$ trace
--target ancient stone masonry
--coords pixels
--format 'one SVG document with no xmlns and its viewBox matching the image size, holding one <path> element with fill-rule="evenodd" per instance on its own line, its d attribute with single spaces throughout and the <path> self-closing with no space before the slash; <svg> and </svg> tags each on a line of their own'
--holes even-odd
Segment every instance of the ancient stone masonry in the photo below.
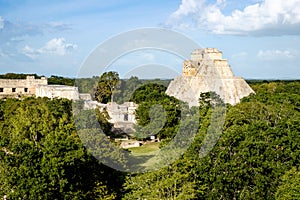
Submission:
<svg viewBox="0 0 300 200">
<path fill-rule="evenodd" d="M 40 85 L 47 85 L 47 80 L 44 76 L 40 79 L 35 79 L 35 77 L 33 76 L 27 76 L 27 78 L 25 79 L 0 79 L 0 98 L 8 97 L 15 98 L 22 96 L 32 96 L 36 94 L 36 87 Z"/>
<path fill-rule="evenodd" d="M 254 92 L 251 88 L 242 77 L 235 77 L 229 65 L 227 60 L 222 58 L 222 52 L 217 50 L 216 48 L 206 48 L 204 49 L 197 49 L 191 53 L 191 59 L 183 61 L 183 67 L 182 76 L 176 77 L 169 85 L 166 94 L 173 96 L 183 101 L 188 102 L 190 106 L 197 106 L 199 101 L 200 93 L 214 91 L 227 103 L 234 105 L 240 102 L 240 99 Z"/>
<path fill-rule="evenodd" d="M 46 77 L 42 77 L 41 79 L 37 79 L 36 80 L 34 76 L 27 76 L 26 79 L 0 79 L 0 98 L 19 98 L 23 96 L 27 96 L 46 97 L 53 99 L 54 98 L 66 98 L 72 100 L 78 100 L 79 98 L 78 88 L 76 87 L 61 85 L 48 85 L 48 82 Z"/>
<path fill-rule="evenodd" d="M 133 102 L 124 102 L 124 103 L 120 105 L 114 102 L 111 102 L 107 104 L 107 110 L 110 117 L 111 117 L 110 122 L 115 124 L 116 123 L 136 123 L 135 112 L 136 108 L 137 110 L 138 105 Z"/>
<path fill-rule="evenodd" d="M 79 93 L 77 87 L 62 85 L 38 85 L 36 89 L 36 97 L 47 97 L 51 99 L 56 98 L 66 98 L 70 100 L 79 100 Z"/>
<path fill-rule="evenodd" d="M 101 112 L 105 109 L 108 113 L 110 117 L 109 122 L 113 124 L 114 124 L 114 128 L 118 128 L 121 129 L 126 132 L 132 132 L 133 129 L 135 124 L 137 123 L 135 115 L 135 111 L 138 107 L 138 105 L 133 102 L 125 102 L 122 104 L 118 104 L 115 102 L 110 102 L 106 104 L 100 103 L 96 101 L 86 100 L 84 102 L 84 109 L 100 109 Z"/>
</svg>

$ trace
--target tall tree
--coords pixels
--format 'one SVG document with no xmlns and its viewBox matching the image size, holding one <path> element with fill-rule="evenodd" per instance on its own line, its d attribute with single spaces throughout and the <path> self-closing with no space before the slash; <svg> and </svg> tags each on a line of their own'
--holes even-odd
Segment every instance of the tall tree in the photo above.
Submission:
<svg viewBox="0 0 300 200">
<path fill-rule="evenodd" d="M 106 103 L 110 101 L 113 102 L 113 98 L 116 88 L 117 90 L 117 85 L 119 82 L 119 74 L 116 72 L 110 71 L 102 74 L 99 80 L 97 88 L 95 93 L 95 97 L 97 101 L 104 103 Z"/>
</svg>

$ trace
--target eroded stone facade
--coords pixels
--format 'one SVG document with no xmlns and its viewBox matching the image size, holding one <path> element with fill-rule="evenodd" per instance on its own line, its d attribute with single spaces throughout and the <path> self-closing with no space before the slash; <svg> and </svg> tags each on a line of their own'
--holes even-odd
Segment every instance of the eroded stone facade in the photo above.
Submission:
<svg viewBox="0 0 300 200">
<path fill-rule="evenodd" d="M 87 100 L 85 101 L 84 102 L 84 109 L 100 109 L 100 111 L 106 110 L 110 118 L 108 121 L 113 124 L 114 124 L 114 128 L 118 128 L 121 129 L 126 132 L 132 132 L 133 129 L 135 124 L 137 123 L 136 119 L 135 112 L 139 105 L 133 102 L 125 102 L 122 104 L 118 104 L 115 102 L 110 102 L 106 104 L 100 103 L 96 101 Z"/>
<path fill-rule="evenodd" d="M 42 79 L 37 79 L 36 80 L 34 76 L 27 76 L 27 78 L 25 79 L 0 79 L 0 98 L 11 97 L 11 98 L 15 98 L 23 96 L 34 96 L 36 93 L 36 87 L 40 85 L 47 85 L 47 78 L 45 77 L 40 78 Z"/>
<path fill-rule="evenodd" d="M 197 106 L 199 101 L 200 93 L 214 91 L 227 103 L 234 105 L 240 102 L 240 99 L 254 92 L 251 88 L 246 82 L 243 78 L 234 76 L 234 75 L 227 60 L 222 58 L 222 52 L 214 48 L 208 48 L 204 49 L 197 49 L 191 53 L 191 59 L 183 61 L 183 67 L 182 76 L 177 76 L 169 85 L 166 94 L 173 96 L 183 101 L 188 102 L 190 106 Z"/>
<path fill-rule="evenodd" d="M 19 98 L 25 96 L 47 97 L 52 99 L 55 98 L 66 98 L 72 100 L 78 100 L 79 98 L 78 88 L 77 87 L 61 85 L 48 85 L 48 82 L 46 77 L 41 77 L 41 79 L 37 79 L 36 80 L 34 76 L 27 76 L 26 79 L 0 79 L 0 98 Z"/>
<path fill-rule="evenodd" d="M 79 98 L 79 93 L 77 87 L 61 85 L 38 85 L 36 88 L 36 92 L 35 96 L 38 97 L 47 97 L 51 99 L 56 98 L 65 98 L 71 100 L 78 100 Z"/>
</svg>

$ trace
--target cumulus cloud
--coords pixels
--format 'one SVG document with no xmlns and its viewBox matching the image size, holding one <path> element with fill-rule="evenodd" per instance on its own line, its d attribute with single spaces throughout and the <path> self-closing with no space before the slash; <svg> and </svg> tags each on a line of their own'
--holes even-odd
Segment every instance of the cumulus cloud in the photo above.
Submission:
<svg viewBox="0 0 300 200">
<path fill-rule="evenodd" d="M 70 43 L 66 43 L 65 39 L 63 38 L 54 38 L 46 43 L 45 46 L 40 49 L 40 52 L 43 53 L 50 53 L 60 55 L 65 55 L 66 53 L 71 51 L 77 48 L 77 45 Z"/>
<path fill-rule="evenodd" d="M 19 56 L 20 57 L 24 57 L 24 53 L 30 58 L 34 57 L 41 53 L 42 49 L 35 50 L 28 46 L 25 46 L 21 53 L 19 49 L 20 44 L 24 42 L 24 38 L 29 37 L 41 36 L 46 33 L 63 31 L 72 29 L 70 25 L 59 22 L 52 22 L 45 24 L 35 24 L 23 22 L 13 22 L 6 19 L 0 16 L 0 47 L 1 57 L 6 56 L 15 59 Z M 72 44 L 65 44 L 65 41 L 62 41 L 62 38 L 58 38 L 58 41 L 52 41 L 52 43 L 57 43 L 63 47 L 57 47 L 58 54 L 63 54 L 67 51 L 63 49 L 72 48 Z M 49 43 L 47 47 L 45 47 L 44 51 L 49 50 L 54 47 Z M 54 51 L 56 50 L 51 49 Z"/>
<path fill-rule="evenodd" d="M 286 50 L 260 50 L 257 55 L 261 60 L 282 60 L 291 59 L 296 57 L 298 53 L 294 51 Z"/>
<path fill-rule="evenodd" d="M 54 38 L 46 43 L 44 46 L 38 49 L 35 49 L 27 45 L 22 49 L 22 53 L 31 58 L 34 59 L 39 55 L 42 54 L 51 54 L 58 55 L 62 56 L 69 52 L 70 52 L 77 48 L 77 45 L 75 44 L 70 43 L 66 43 L 65 38 Z"/>
<path fill-rule="evenodd" d="M 177 11 L 172 14 L 167 21 L 167 25 L 183 27 L 194 27 L 208 30 L 214 33 L 219 34 L 258 35 L 284 35 L 299 34 L 300 26 L 300 0 L 263 0 L 260 2 L 249 5 L 240 10 L 234 10 L 228 14 L 224 14 L 226 10 L 226 0 L 218 0 L 213 4 L 208 3 L 206 0 L 183 0 Z"/>
</svg>

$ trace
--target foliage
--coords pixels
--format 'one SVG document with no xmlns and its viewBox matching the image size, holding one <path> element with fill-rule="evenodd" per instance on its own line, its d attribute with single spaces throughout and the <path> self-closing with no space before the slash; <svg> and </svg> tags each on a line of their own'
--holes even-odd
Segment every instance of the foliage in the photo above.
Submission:
<svg viewBox="0 0 300 200">
<path fill-rule="evenodd" d="M 98 183 L 102 183 L 108 193 L 112 194 L 115 187 L 109 180 L 120 179 L 119 174 L 101 164 L 85 150 L 76 132 L 72 116 L 71 101 L 64 99 L 57 99 L 51 100 L 44 98 L 28 98 L 21 101 L 12 99 L 1 101 L 0 106 L 2 113 L 0 124 L 0 181 L 1 183 L 0 196 L 6 195 L 10 199 L 94 199 L 97 195 L 92 191 L 96 190 Z"/>
<path fill-rule="evenodd" d="M 241 103 L 235 106 L 227 106 L 226 119 L 223 132 L 218 142 L 206 157 L 201 156 L 202 143 L 206 139 L 208 129 L 213 119 L 211 118 L 212 108 L 209 101 L 205 106 L 209 108 L 200 107 L 200 127 L 193 143 L 183 157 L 168 167 L 171 169 L 176 169 L 176 176 L 183 181 L 182 175 L 188 174 L 188 178 L 195 177 L 197 178 L 187 179 L 186 185 L 193 185 L 193 190 L 189 192 L 196 199 L 275 199 L 275 194 L 287 194 L 287 198 L 297 190 L 298 175 L 294 174 L 294 180 L 287 182 L 292 173 L 286 171 L 294 167 L 299 168 L 300 146 L 300 95 L 299 91 L 300 87 L 300 82 L 278 83 L 271 82 L 258 84 L 253 87 L 256 94 L 243 99 Z M 169 196 L 163 192 L 169 187 L 174 188 L 173 181 L 173 172 L 163 168 L 156 172 L 150 172 L 129 177 L 125 185 L 128 190 L 125 199 L 133 198 L 166 199 L 189 199 L 189 196 L 180 197 L 176 196 Z M 189 166 L 192 162 L 191 168 L 192 174 L 184 170 L 185 166 Z M 180 163 L 182 167 L 176 168 L 176 164 Z M 288 189 L 290 186 L 296 190 Z M 167 182 L 163 180 L 167 177 Z M 195 180 L 198 184 L 193 184 Z"/>
<path fill-rule="evenodd" d="M 142 84 L 142 81 L 137 78 L 136 76 L 133 76 L 126 80 L 121 80 L 120 85 L 120 90 L 121 90 L 115 97 L 117 103 L 121 104 L 121 103 L 130 101 L 131 98 L 134 91 L 139 88 Z"/>
<path fill-rule="evenodd" d="M 175 139 L 175 133 L 183 133 L 182 140 L 189 138 L 193 141 L 187 151 L 175 162 L 156 171 L 134 174 L 125 174 L 105 166 L 105 159 L 110 158 L 113 165 L 119 169 L 127 166 L 126 154 L 120 150 L 106 137 L 112 125 L 107 122 L 108 117 L 105 111 L 86 111 L 78 104 L 80 115 L 73 117 L 71 101 L 65 99 L 27 98 L 22 100 L 10 99 L 0 101 L 0 197 L 7 195 L 9 199 L 171 199 L 299 199 L 300 119 L 300 82 L 254 82 L 250 84 L 257 94 L 245 98 L 235 106 L 226 105 L 226 118 L 222 134 L 217 143 L 205 157 L 202 151 L 206 147 L 203 142 L 211 139 L 207 133 L 211 128 L 212 123 L 219 120 L 212 114 L 223 104 L 214 93 L 204 93 L 200 95 L 200 108 L 189 108 L 177 99 L 165 95 L 166 86 L 144 82 L 134 77 L 121 83 L 120 90 L 125 91 L 126 83 L 129 89 L 121 99 L 129 98 L 139 104 L 137 115 L 139 125 L 136 132 L 150 134 L 158 130 L 158 136 L 164 139 L 160 144 L 161 149 L 167 146 Z M 188 131 L 193 123 L 198 123 L 196 136 L 192 138 Z M 169 149 L 175 151 L 181 148 L 180 144 Z M 102 97 L 109 101 L 111 94 L 107 93 Z M 90 122 L 99 121 L 97 125 Z M 191 113 L 195 118 L 188 117 Z M 134 91 L 131 95 L 130 90 Z"/>
<path fill-rule="evenodd" d="M 224 106 L 224 102 L 219 95 L 215 92 L 204 92 L 206 93 L 201 93 L 199 99 L 199 104 L 200 108 L 208 107 L 210 106 L 214 107 L 219 106 Z"/>
<path fill-rule="evenodd" d="M 48 79 L 48 83 L 53 85 L 55 84 L 62 85 L 66 85 L 73 86 L 74 84 L 75 79 L 52 75 Z M 9 73 L 1 75 L 0 74 L 0 79 L 26 79 L 27 76 L 33 76 L 37 79 L 41 79 L 39 78 L 43 77 L 36 74 L 22 74 Z"/>
<path fill-rule="evenodd" d="M 293 167 L 293 168 L 285 173 L 282 177 L 282 182 L 276 192 L 276 200 L 289 200 L 300 199 L 300 171 L 295 167 Z"/>
<path fill-rule="evenodd" d="M 75 80 L 75 86 L 78 87 L 79 93 L 87 93 L 91 94 L 92 98 L 94 96 L 98 83 L 100 77 L 96 76 L 95 76 L 91 78 L 79 78 Z"/>
<path fill-rule="evenodd" d="M 147 102 L 163 100 L 167 95 L 165 95 L 165 92 L 167 88 L 165 86 L 154 83 L 151 83 L 143 85 L 140 87 L 133 93 L 132 100 L 133 101 L 138 104 L 143 102 Z"/>
<path fill-rule="evenodd" d="M 9 73 L 5 73 L 7 74 L 2 74 L 0 75 L 0 79 L 26 79 L 27 76 L 34 76 L 36 78 L 40 78 L 42 77 L 36 74 L 21 74 Z"/>
<path fill-rule="evenodd" d="M 98 109 L 94 109 L 96 110 L 82 110 L 78 111 L 74 117 L 76 124 L 76 126 L 77 130 L 84 129 L 93 129 L 98 128 L 102 130 L 106 135 L 110 135 L 111 134 L 112 124 L 108 122 L 109 116 L 106 110 L 101 111 Z"/>
<path fill-rule="evenodd" d="M 132 100 L 140 105 L 136 111 L 136 117 L 138 121 L 138 127 L 136 127 L 136 137 L 140 138 L 144 138 L 151 135 L 157 135 L 161 138 L 171 138 L 175 135 L 181 115 L 181 108 L 184 107 L 184 104 L 178 100 L 165 94 L 166 87 L 155 83 L 149 83 L 138 88 L 133 94 Z"/>
<path fill-rule="evenodd" d="M 163 86 L 167 87 L 170 81 L 171 80 L 148 80 L 138 79 L 138 77 L 134 76 L 133 76 L 128 79 L 120 79 L 114 90 L 114 101 L 118 103 L 119 104 L 132 100 L 132 96 L 135 90 L 139 88 L 143 85 L 151 83 L 156 83 Z M 75 86 L 77 86 L 80 93 L 87 93 L 91 94 L 92 97 L 96 97 L 95 96 L 96 91 L 100 78 L 101 77 L 95 76 L 91 78 L 77 78 L 75 81 Z"/>
<path fill-rule="evenodd" d="M 116 91 L 115 90 L 117 89 L 117 85 L 119 82 L 119 74 L 116 72 L 109 71 L 102 74 L 99 80 L 95 94 L 95 99 L 100 102 L 105 103 L 109 102 L 110 100 L 112 103 L 113 99 L 113 96 Z"/>
<path fill-rule="evenodd" d="M 63 85 L 74 86 L 75 80 L 76 79 L 71 78 L 67 78 L 59 76 L 52 75 L 52 76 L 48 78 L 48 84 L 53 85 Z"/>
<path fill-rule="evenodd" d="M 128 176 L 128 179 L 125 185 L 126 193 L 124 199 L 187 199 L 197 199 L 197 194 L 202 194 L 202 193 L 206 186 L 198 182 L 198 176 L 195 172 L 195 163 L 191 160 L 184 157 L 174 163 L 170 166 L 165 167 L 157 171 L 142 173 L 144 174 L 137 174 Z"/>
<path fill-rule="evenodd" d="M 298 165 L 298 161 L 300 154 L 299 141 L 300 143 L 299 131 L 300 113 L 296 110 L 299 106 L 297 102 L 300 96 L 292 90 L 288 89 L 292 83 L 285 85 L 270 83 L 258 85 L 256 89 L 257 95 L 253 95 L 244 99 L 242 103 L 230 108 L 226 115 L 226 121 L 223 133 L 218 143 L 208 156 L 199 160 L 198 173 L 202 174 L 201 180 L 209 185 L 209 189 L 205 193 L 202 199 L 273 199 L 280 179 L 284 172 L 292 166 Z M 277 92 L 282 87 L 286 87 L 285 93 Z"/>
</svg>

